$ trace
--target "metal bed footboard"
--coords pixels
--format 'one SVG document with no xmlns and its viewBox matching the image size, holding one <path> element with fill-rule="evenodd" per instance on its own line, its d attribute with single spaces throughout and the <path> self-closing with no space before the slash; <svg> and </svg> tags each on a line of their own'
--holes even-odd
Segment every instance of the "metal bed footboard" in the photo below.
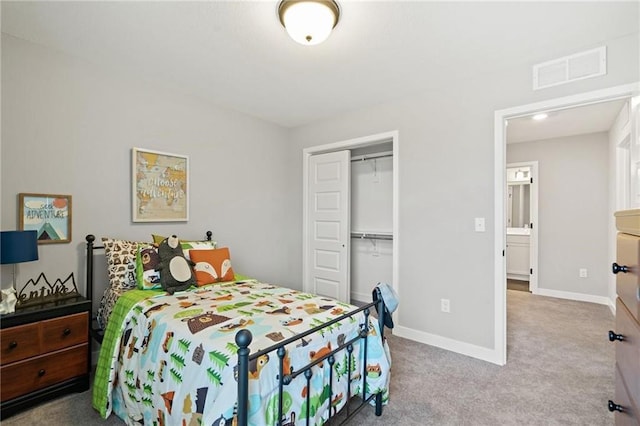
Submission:
<svg viewBox="0 0 640 426">
<path fill-rule="evenodd" d="M 311 380 L 313 374 L 312 367 L 321 364 L 326 360 L 330 367 L 329 380 L 329 421 L 337 416 L 338 412 L 332 412 L 331 407 L 333 383 L 333 367 L 335 360 L 335 354 L 346 350 L 348 355 L 348 373 L 347 377 L 351 377 L 353 346 L 359 339 L 362 346 L 364 360 L 361 375 L 363 381 L 362 395 L 351 395 L 351 379 L 347 383 L 347 397 L 345 405 L 339 413 L 346 411 L 346 416 L 340 424 L 346 423 L 375 397 L 375 414 L 379 417 L 382 413 L 382 392 L 366 396 L 367 362 L 367 341 L 370 309 L 375 306 L 378 312 L 379 336 L 384 343 L 385 306 L 382 297 L 378 297 L 378 302 L 372 302 L 344 315 L 257 352 L 250 354 L 249 346 L 253 337 L 250 331 L 245 329 L 238 331 L 235 337 L 235 341 L 238 346 L 238 407 L 237 416 L 238 426 L 248 426 L 248 419 L 249 363 L 256 360 L 263 355 L 275 352 L 279 360 L 278 393 L 278 426 L 282 426 L 284 417 L 283 408 L 283 388 L 302 374 L 305 378 L 308 391 L 306 396 L 307 420 L 305 424 L 309 425 L 310 414 Z M 284 358 L 286 354 L 285 346 L 317 332 L 335 323 L 353 316 L 360 312 L 364 312 L 364 321 L 360 325 L 360 330 L 358 335 L 298 370 L 284 371 Z M 361 397 L 361 401 L 355 408 L 351 407 L 350 400 L 355 396 Z"/>
</svg>

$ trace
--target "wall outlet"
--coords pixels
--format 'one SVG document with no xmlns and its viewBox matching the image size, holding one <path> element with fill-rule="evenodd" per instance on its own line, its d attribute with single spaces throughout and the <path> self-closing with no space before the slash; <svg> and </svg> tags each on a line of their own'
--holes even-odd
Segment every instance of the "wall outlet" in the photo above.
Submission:
<svg viewBox="0 0 640 426">
<path fill-rule="evenodd" d="M 474 219 L 474 223 L 475 231 L 478 232 L 485 232 L 486 228 L 485 227 L 485 218 L 476 218 Z"/>
<path fill-rule="evenodd" d="M 448 299 L 441 299 L 441 311 L 444 312 L 449 313 L 450 311 L 450 300 Z"/>
<path fill-rule="evenodd" d="M 587 278 L 588 276 L 588 272 L 586 268 L 583 268 L 579 269 L 579 277 L 582 278 Z"/>
</svg>

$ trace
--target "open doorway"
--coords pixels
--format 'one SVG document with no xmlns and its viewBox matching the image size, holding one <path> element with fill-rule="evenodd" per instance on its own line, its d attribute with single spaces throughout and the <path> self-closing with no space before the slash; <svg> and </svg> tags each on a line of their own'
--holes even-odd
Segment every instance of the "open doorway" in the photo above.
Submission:
<svg viewBox="0 0 640 426">
<path fill-rule="evenodd" d="M 622 99 L 627 99 L 638 94 L 640 86 L 636 83 L 552 100 L 496 111 L 495 116 L 495 242 L 495 332 L 495 341 L 496 355 L 499 364 L 506 364 L 507 359 L 506 288 L 506 204 L 505 200 L 506 192 L 507 137 L 507 125 L 520 118 L 526 118 L 530 120 L 532 115 L 544 112 L 547 113 L 573 109 L 579 107 Z M 590 301 L 600 303 L 608 301 L 609 296 L 603 296 Z M 563 297 L 559 294 L 551 292 L 550 296 Z M 613 203 L 607 203 L 612 210 Z M 542 228 L 544 224 L 540 223 L 538 227 Z M 582 274 L 578 269 L 575 273 Z"/>
<path fill-rule="evenodd" d="M 538 289 L 538 191 L 539 177 L 537 161 L 526 161 L 524 162 L 508 162 L 506 172 L 507 179 L 506 246 L 506 261 L 507 289 L 536 293 Z"/>
</svg>

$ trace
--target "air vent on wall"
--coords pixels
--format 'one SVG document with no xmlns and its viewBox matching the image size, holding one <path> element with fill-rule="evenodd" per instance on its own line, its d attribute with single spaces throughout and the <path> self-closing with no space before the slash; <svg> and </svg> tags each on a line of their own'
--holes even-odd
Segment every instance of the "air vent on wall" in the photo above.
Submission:
<svg viewBox="0 0 640 426">
<path fill-rule="evenodd" d="M 538 64 L 533 66 L 533 89 L 535 90 L 567 83 L 588 78 L 605 75 L 607 71 L 606 45 L 598 48 L 578 53 L 550 61 Z"/>
</svg>

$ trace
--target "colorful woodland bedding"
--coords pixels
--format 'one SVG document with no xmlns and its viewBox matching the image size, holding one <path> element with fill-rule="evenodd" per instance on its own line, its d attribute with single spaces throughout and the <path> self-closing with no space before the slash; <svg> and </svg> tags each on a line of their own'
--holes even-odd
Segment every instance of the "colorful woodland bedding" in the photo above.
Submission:
<svg viewBox="0 0 640 426">
<path fill-rule="evenodd" d="M 166 425 L 230 425 L 237 409 L 237 347 L 234 340 L 236 332 L 242 328 L 250 330 L 254 337 L 250 347 L 252 353 L 338 317 L 357 308 L 332 300 L 251 280 L 202 287 L 170 296 L 162 292 L 134 290 L 126 293 L 119 299 L 107 329 L 100 356 L 94 385 L 93 404 L 105 419 L 112 411 L 129 424 Z M 306 424 L 307 395 L 310 391 L 310 424 L 320 424 L 344 405 L 347 399 L 347 384 L 350 380 L 351 395 L 362 394 L 363 345 L 355 343 L 351 362 L 345 350 L 336 355 L 333 370 L 333 390 L 329 393 L 329 372 L 332 368 L 326 361 L 312 368 L 311 387 L 307 389 L 305 377 L 300 376 L 284 388 L 283 407 L 283 425 Z M 259 358 L 249 366 L 249 425 L 273 425 L 277 423 L 279 359 L 274 352 Z M 360 311 L 352 318 L 342 320 L 286 347 L 285 370 L 298 369 L 357 335 L 365 317 Z M 367 393 L 383 391 L 386 402 L 390 364 L 386 348 L 380 340 L 377 320 L 373 317 L 368 326 L 366 376 Z"/>
</svg>

